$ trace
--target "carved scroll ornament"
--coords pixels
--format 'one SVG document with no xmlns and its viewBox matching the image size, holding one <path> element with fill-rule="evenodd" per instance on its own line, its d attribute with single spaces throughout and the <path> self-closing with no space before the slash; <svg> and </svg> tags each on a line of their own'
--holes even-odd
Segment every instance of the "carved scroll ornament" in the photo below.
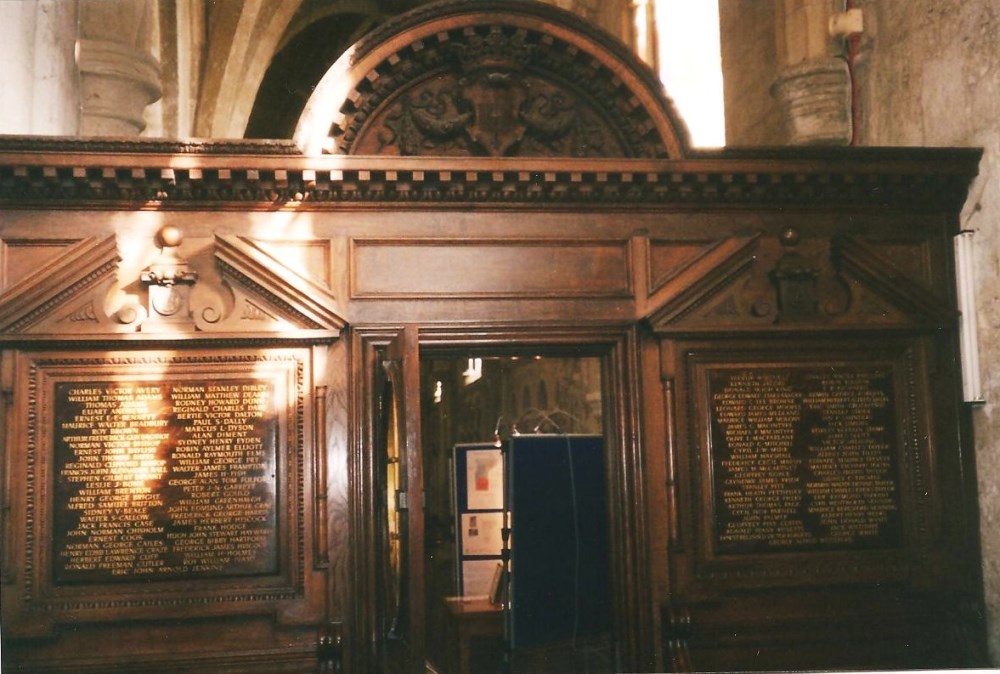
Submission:
<svg viewBox="0 0 1000 674">
<path fill-rule="evenodd" d="M 184 236 L 176 227 L 164 226 L 153 240 L 158 252 L 138 253 L 152 260 L 136 277 L 124 272 L 116 238 L 85 239 L 67 247 L 66 251 L 8 290 L 0 304 L 0 334 L 8 341 L 42 339 L 64 332 L 71 323 L 72 333 L 90 341 L 132 332 L 152 339 L 208 337 L 232 338 L 333 340 L 347 323 L 335 310 L 336 300 L 328 287 L 289 267 L 259 243 L 240 236 L 216 236 L 213 242 L 195 242 L 191 262 L 180 254 Z"/>
</svg>

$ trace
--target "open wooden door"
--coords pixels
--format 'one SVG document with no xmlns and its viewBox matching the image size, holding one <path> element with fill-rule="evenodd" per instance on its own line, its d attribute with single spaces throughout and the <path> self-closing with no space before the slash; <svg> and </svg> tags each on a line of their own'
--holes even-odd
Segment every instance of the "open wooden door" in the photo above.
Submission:
<svg viewBox="0 0 1000 674">
<path fill-rule="evenodd" d="M 424 573 L 424 530 L 422 457 L 419 445 L 421 434 L 418 329 L 407 325 L 386 347 L 383 359 L 384 382 L 381 409 L 383 463 L 380 467 L 379 509 L 382 529 L 380 558 L 382 579 L 379 585 L 379 619 L 384 645 L 382 652 L 384 670 L 388 672 L 425 672 Z"/>
</svg>

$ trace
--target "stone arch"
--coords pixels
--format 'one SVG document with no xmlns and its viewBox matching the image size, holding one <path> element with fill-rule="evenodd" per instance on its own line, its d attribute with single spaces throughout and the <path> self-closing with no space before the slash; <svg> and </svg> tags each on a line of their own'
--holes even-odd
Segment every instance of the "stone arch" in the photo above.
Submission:
<svg viewBox="0 0 1000 674">
<path fill-rule="evenodd" d="M 217 3 L 212 6 L 209 16 L 210 34 L 204 75 L 198 100 L 195 124 L 195 135 L 203 137 L 236 138 L 243 136 L 259 86 L 280 42 L 303 0 L 290 0 L 283 2 L 268 2 L 260 0 L 252 0 L 244 3 Z"/>
<path fill-rule="evenodd" d="M 687 133 L 655 74 L 622 44 L 571 13 L 531 0 L 516 0 L 499 5 L 489 0 L 447 0 L 423 6 L 389 21 L 358 42 L 326 73 L 307 103 L 295 133 L 295 140 L 307 154 L 337 154 L 681 158 L 687 146 Z"/>
<path fill-rule="evenodd" d="M 332 3 L 315 0 L 305 0 L 277 46 L 254 97 L 254 101 L 243 135 L 248 138 L 290 138 L 309 96 L 316 84 L 335 61 L 357 40 L 391 15 L 379 0 L 342 0 Z"/>
</svg>

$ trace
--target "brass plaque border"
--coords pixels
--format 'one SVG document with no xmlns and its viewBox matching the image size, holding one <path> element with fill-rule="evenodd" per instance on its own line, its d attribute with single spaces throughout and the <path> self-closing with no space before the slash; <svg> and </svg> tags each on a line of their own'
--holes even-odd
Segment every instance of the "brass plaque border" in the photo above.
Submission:
<svg viewBox="0 0 1000 674">
<path fill-rule="evenodd" d="M 41 611 L 50 623 L 110 617 L 140 619 L 182 611 L 183 616 L 268 613 L 289 602 L 302 599 L 305 593 L 304 503 L 306 498 L 304 474 L 306 367 L 309 357 L 306 349 L 235 349 L 217 353 L 172 351 L 122 352 L 21 353 L 18 362 L 19 395 L 15 399 L 14 418 L 24 425 L 11 468 L 23 471 L 19 496 L 15 500 L 23 499 L 24 517 L 12 523 L 12 537 L 22 536 L 21 558 L 12 560 L 22 570 L 17 602 L 26 621 Z M 54 417 L 53 401 L 56 383 L 96 381 L 114 379 L 139 382 L 236 379 L 268 381 L 274 383 L 277 418 L 276 460 L 277 464 L 276 509 L 278 566 L 275 574 L 215 576 L 151 581 L 146 577 L 126 581 L 55 584 L 53 563 L 54 453 Z"/>
<path fill-rule="evenodd" d="M 918 376 L 924 355 L 917 340 L 889 338 L 876 348 L 855 343 L 829 342 L 763 345 L 759 342 L 704 344 L 687 350 L 684 357 L 687 383 L 690 388 L 687 422 L 692 443 L 688 466 L 695 520 L 694 575 L 700 580 L 741 587 L 781 584 L 806 585 L 855 580 L 891 581 L 922 565 L 927 556 L 929 505 L 935 497 L 928 479 L 933 451 L 930 431 L 932 420 L 920 417 L 918 410 L 927 408 L 928 392 Z M 883 366 L 891 370 L 896 436 L 898 491 L 902 533 L 900 546 L 869 549 L 820 549 L 717 554 L 714 542 L 716 521 L 708 373 L 712 367 L 755 369 L 836 366 L 851 367 Z"/>
</svg>

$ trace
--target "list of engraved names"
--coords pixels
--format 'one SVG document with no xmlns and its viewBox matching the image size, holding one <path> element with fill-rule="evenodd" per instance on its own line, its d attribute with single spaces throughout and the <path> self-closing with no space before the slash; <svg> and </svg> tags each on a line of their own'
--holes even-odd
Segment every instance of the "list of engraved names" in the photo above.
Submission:
<svg viewBox="0 0 1000 674">
<path fill-rule="evenodd" d="M 60 383 L 56 385 L 55 444 L 56 491 L 54 564 L 56 581 L 98 581 L 183 575 L 212 575 L 274 572 L 276 565 L 276 421 L 273 383 L 248 379 L 183 382 Z"/>
<path fill-rule="evenodd" d="M 838 547 L 883 547 L 900 543 L 899 502 L 891 376 L 890 368 L 843 367 L 800 367 L 737 369 L 719 369 L 709 371 L 717 546 L 720 552 L 745 552 Z"/>
</svg>

